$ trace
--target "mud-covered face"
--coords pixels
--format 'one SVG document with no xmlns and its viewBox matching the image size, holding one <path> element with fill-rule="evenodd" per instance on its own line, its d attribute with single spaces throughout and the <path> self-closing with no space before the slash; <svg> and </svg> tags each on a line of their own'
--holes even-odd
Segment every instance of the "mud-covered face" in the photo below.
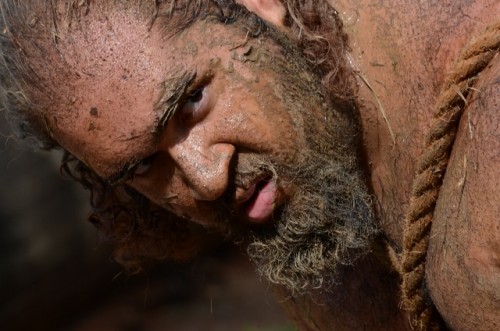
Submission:
<svg viewBox="0 0 500 331">
<path fill-rule="evenodd" d="M 213 225 L 220 222 L 212 204 L 224 198 L 237 215 L 244 221 L 259 222 L 270 220 L 276 207 L 284 203 L 290 193 L 272 181 L 273 173 L 256 169 L 246 175 L 238 176 L 237 172 L 256 166 L 248 159 L 257 155 L 280 162 L 290 162 L 307 147 L 302 127 L 302 119 L 293 119 L 279 93 L 279 77 L 268 71 L 273 59 L 271 42 L 266 44 L 260 39 L 248 40 L 242 29 L 225 27 L 219 24 L 200 22 L 178 36 L 166 39 L 161 31 L 130 34 L 126 23 L 118 22 L 114 37 L 98 38 L 84 47 L 84 54 L 74 61 L 89 75 L 77 81 L 72 91 L 72 114 L 57 111 L 54 117 L 57 125 L 54 130 L 60 143 L 102 177 L 112 182 L 124 182 L 136 189 L 158 205 L 182 216 L 205 225 Z M 94 36 L 103 36 L 104 26 L 94 25 Z"/>
<path fill-rule="evenodd" d="M 326 270 L 333 270 L 336 262 L 346 257 L 343 253 L 346 248 L 363 248 L 373 231 L 369 201 L 363 184 L 353 167 L 356 163 L 355 152 L 351 146 L 352 122 L 334 108 L 319 81 L 293 47 L 270 37 L 250 38 L 242 28 L 200 21 L 176 37 L 166 39 L 161 29 L 148 30 L 128 17 L 116 15 L 111 33 L 106 22 L 95 21 L 83 39 L 74 36 L 75 44 L 82 43 L 69 62 L 81 72 L 80 78 L 66 90 L 68 111 L 62 105 L 48 116 L 54 135 L 61 145 L 89 166 L 100 176 L 113 183 L 124 183 L 134 188 L 159 206 L 189 220 L 211 227 L 233 230 L 254 223 L 273 225 L 264 229 L 249 226 L 242 234 L 251 254 L 269 279 L 295 287 L 316 286 L 322 282 L 317 277 Z"/>
</svg>

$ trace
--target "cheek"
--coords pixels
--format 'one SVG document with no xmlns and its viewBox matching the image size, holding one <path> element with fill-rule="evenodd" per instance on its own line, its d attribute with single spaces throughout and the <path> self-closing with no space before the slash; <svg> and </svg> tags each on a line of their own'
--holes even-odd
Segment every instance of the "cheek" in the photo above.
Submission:
<svg viewBox="0 0 500 331">
<path fill-rule="evenodd" d="M 175 183 L 175 171 L 173 162 L 162 153 L 159 153 L 152 162 L 151 167 L 145 174 L 134 176 L 127 184 L 145 196 L 157 205 L 162 206 L 175 197 L 173 187 L 173 183 Z"/>
<path fill-rule="evenodd" d="M 260 93 L 257 93 L 253 103 L 256 110 L 255 114 L 249 118 L 249 122 L 254 130 L 260 134 L 258 135 L 253 134 L 254 139 L 261 140 L 274 153 L 278 153 L 285 152 L 290 153 L 294 151 L 303 149 L 306 145 L 305 137 L 303 127 L 303 117 L 298 114 L 292 114 L 288 109 L 287 105 L 276 95 L 270 85 L 259 87 Z"/>
<path fill-rule="evenodd" d="M 171 158 L 161 153 L 154 162 L 150 170 L 144 175 L 140 176 L 136 176 L 127 184 L 136 190 L 158 206 L 171 212 L 179 216 L 191 217 L 189 211 L 195 211 L 196 203 L 191 190 L 186 184 L 183 176 L 177 168 Z"/>
<path fill-rule="evenodd" d="M 224 81 L 225 89 L 218 91 L 218 98 L 215 110 L 212 115 L 212 119 L 221 123 L 220 128 L 234 136 L 238 135 L 236 141 L 242 144 L 251 144 L 248 147 L 259 152 L 276 152 L 276 149 L 291 148 L 301 148 L 305 146 L 304 141 L 302 115 L 292 114 L 283 100 L 276 94 L 278 93 L 273 86 L 277 82 L 271 77 L 261 77 L 255 81 L 249 80 L 238 71 L 238 74 L 230 74 Z M 246 68 L 247 76 L 255 77 L 260 73 L 249 70 L 250 64 L 242 68 Z M 216 109 L 223 109 L 223 114 L 219 113 Z"/>
</svg>

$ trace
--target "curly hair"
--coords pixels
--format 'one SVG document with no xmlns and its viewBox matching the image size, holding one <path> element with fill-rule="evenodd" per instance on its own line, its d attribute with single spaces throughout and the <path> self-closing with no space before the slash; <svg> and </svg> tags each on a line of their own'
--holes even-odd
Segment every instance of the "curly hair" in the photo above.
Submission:
<svg viewBox="0 0 500 331">
<path fill-rule="evenodd" d="M 197 251 L 200 233 L 199 226 L 193 225 L 154 205 L 143 196 L 126 185 L 111 185 L 102 179 L 83 163 L 66 151 L 62 160 L 61 171 L 81 184 L 91 192 L 92 213 L 88 218 L 107 238 L 116 242 L 115 259 L 130 272 L 139 272 L 145 263 L 167 258 L 185 260 Z M 37 74 L 23 54 L 23 46 L 36 31 L 30 30 L 30 1 L 0 0 L 0 22 L 2 29 L 0 36 L 0 73 L 1 103 L 19 138 L 30 140 L 42 149 L 60 148 L 53 138 L 49 128 L 37 105 L 27 96 L 32 89 L 41 87 Z M 347 62 L 348 39 L 342 28 L 342 23 L 336 10 L 325 0 L 282 0 L 288 12 L 284 23 L 292 32 L 291 37 L 331 95 L 332 101 L 343 109 L 353 110 L 354 80 Z M 145 5 L 140 1 L 128 0 L 142 9 L 140 11 L 149 13 L 146 23 L 152 25 L 157 19 L 163 19 L 167 33 L 175 34 L 187 28 L 196 20 L 211 19 L 224 24 L 242 24 L 251 37 L 257 37 L 273 28 L 232 0 L 154 0 Z M 92 8 L 90 1 L 60 0 L 65 2 L 69 18 L 88 13 Z M 44 11 L 53 28 L 57 28 L 58 18 L 54 8 L 56 1 L 48 1 Z"/>
</svg>

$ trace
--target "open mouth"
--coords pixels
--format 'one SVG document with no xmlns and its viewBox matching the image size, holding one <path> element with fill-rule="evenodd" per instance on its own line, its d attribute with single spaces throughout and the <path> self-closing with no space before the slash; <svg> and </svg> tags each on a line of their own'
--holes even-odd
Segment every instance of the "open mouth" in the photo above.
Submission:
<svg viewBox="0 0 500 331">
<path fill-rule="evenodd" d="M 277 187 L 275 183 L 271 178 L 267 177 L 255 183 L 249 191 L 251 194 L 244 206 L 245 215 L 251 222 L 260 223 L 266 221 L 271 217 L 274 210 L 277 194 Z"/>
</svg>

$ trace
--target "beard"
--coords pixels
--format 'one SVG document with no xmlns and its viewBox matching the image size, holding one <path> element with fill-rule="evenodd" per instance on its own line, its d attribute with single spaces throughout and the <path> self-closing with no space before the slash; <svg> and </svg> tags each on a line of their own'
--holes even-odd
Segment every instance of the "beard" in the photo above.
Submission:
<svg viewBox="0 0 500 331">
<path fill-rule="evenodd" d="M 297 166 L 281 165 L 274 165 L 267 161 L 259 160 L 256 171 L 274 174 L 272 179 L 279 186 L 291 186 L 295 188 L 293 195 L 285 205 L 275 211 L 270 225 L 262 227 L 256 226 L 236 226 L 232 223 L 229 236 L 245 247 L 249 257 L 255 263 L 258 273 L 272 283 L 284 286 L 293 293 L 300 294 L 307 291 L 320 288 L 324 290 L 335 283 L 335 277 L 338 266 L 352 264 L 355 260 L 369 249 L 372 237 L 378 232 L 374 222 L 370 197 L 360 175 L 349 172 L 327 155 L 314 151 L 309 151 L 307 161 Z M 244 173 L 250 172 L 245 168 Z"/>
<path fill-rule="evenodd" d="M 293 293 L 299 294 L 315 289 L 325 290 L 335 283 L 336 272 L 340 265 L 350 265 L 358 258 L 369 251 L 373 237 L 378 233 L 373 214 L 372 201 L 362 175 L 358 157 L 360 143 L 356 107 L 350 102 L 335 103 L 338 98 L 328 93 L 321 81 L 305 62 L 303 56 L 286 38 L 274 33 L 271 38 L 282 48 L 282 56 L 272 56 L 272 63 L 263 58 L 259 64 L 266 70 L 275 73 L 279 78 L 274 88 L 276 94 L 286 106 L 298 130 L 302 132 L 309 148 L 299 151 L 293 150 L 286 156 L 265 156 L 254 154 L 241 157 L 236 166 L 234 182 L 238 183 L 240 177 L 264 173 L 270 176 L 278 187 L 293 187 L 293 192 L 284 205 L 275 210 L 270 224 L 262 226 L 243 225 L 236 221 L 227 222 L 230 237 L 245 248 L 251 260 L 255 263 L 258 273 L 272 283 L 283 286 Z M 315 112 L 309 110 L 321 108 Z"/>
</svg>

